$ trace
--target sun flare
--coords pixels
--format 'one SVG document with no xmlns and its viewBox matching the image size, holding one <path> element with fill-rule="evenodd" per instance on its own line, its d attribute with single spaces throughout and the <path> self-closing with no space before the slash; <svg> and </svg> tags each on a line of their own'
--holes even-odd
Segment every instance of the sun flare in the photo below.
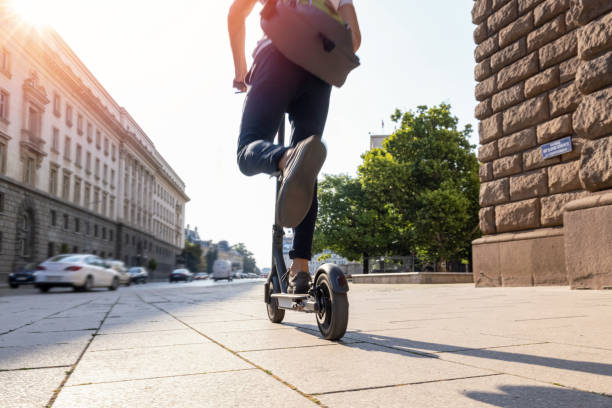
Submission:
<svg viewBox="0 0 612 408">
<path fill-rule="evenodd" d="M 60 3 L 64 2 L 45 0 L 9 0 L 9 4 L 14 13 L 25 22 L 38 27 L 48 25 L 54 25 L 61 10 Z"/>
</svg>

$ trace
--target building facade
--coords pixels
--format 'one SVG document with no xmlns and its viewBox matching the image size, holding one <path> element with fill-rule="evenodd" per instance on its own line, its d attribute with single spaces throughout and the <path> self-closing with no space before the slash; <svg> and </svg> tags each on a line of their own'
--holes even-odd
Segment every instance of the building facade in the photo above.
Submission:
<svg viewBox="0 0 612 408">
<path fill-rule="evenodd" d="M 475 114 L 480 121 L 480 226 L 484 236 L 473 243 L 474 279 L 478 286 L 569 285 L 573 288 L 612 288 L 612 2 L 595 0 L 476 0 L 472 11 L 473 23 L 477 25 L 474 32 L 477 85 L 475 95 L 479 102 Z"/>
<path fill-rule="evenodd" d="M 151 141 L 125 109 L 120 107 L 53 29 L 34 29 L 13 18 L 0 2 L 0 280 L 4 283 L 6 274 L 26 264 L 39 262 L 61 252 L 91 253 L 107 258 L 121 259 L 129 265 L 146 265 L 150 259 L 156 259 L 159 274 L 174 268 L 176 257 L 183 249 L 184 208 L 188 199 L 183 182 L 158 152 Z"/>
</svg>

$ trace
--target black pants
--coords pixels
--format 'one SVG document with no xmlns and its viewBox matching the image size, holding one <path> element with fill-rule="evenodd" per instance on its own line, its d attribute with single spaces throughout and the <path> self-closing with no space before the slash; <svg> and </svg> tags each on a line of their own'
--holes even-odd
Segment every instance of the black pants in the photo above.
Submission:
<svg viewBox="0 0 612 408">
<path fill-rule="evenodd" d="M 278 163 L 283 154 L 289 148 L 274 144 L 274 139 L 285 113 L 288 113 L 292 129 L 291 134 L 291 146 L 312 135 L 322 135 L 328 114 L 331 86 L 285 58 L 274 46 L 270 44 L 257 55 L 246 81 L 251 85 L 245 101 L 238 143 L 237 160 L 241 172 L 248 176 L 264 173 L 272 174 L 278 171 Z M 289 254 L 291 258 L 311 259 L 312 242 L 318 209 L 318 204 L 315 185 L 315 192 L 310 210 L 301 224 L 294 229 L 293 247 Z"/>
</svg>

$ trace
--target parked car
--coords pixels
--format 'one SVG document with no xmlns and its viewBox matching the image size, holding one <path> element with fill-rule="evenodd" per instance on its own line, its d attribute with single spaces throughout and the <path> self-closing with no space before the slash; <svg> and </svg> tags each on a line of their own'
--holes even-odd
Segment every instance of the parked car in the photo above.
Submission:
<svg viewBox="0 0 612 408">
<path fill-rule="evenodd" d="M 205 280 L 209 278 L 209 276 L 207 273 L 203 272 L 198 272 L 200 273 L 196 273 L 193 278 L 195 280 Z"/>
<path fill-rule="evenodd" d="M 194 278 L 193 274 L 188 270 L 186 269 L 177 269 L 172 271 L 169 277 L 169 283 L 181 281 L 190 282 L 194 279 Z"/>
<path fill-rule="evenodd" d="M 143 267 L 132 267 L 127 271 L 130 275 L 132 284 L 133 283 L 146 283 L 148 279 L 148 271 Z"/>
<path fill-rule="evenodd" d="M 35 283 L 35 278 L 36 264 L 26 264 L 15 272 L 9 274 L 8 279 L 8 283 L 11 288 L 18 288 L 20 285 L 33 284 Z"/>
<path fill-rule="evenodd" d="M 107 259 L 105 262 L 113 269 L 117 272 L 119 276 L 120 284 L 127 286 L 131 286 L 132 280 L 131 275 L 129 274 L 127 269 L 125 266 L 124 262 L 119 260 Z"/>
<path fill-rule="evenodd" d="M 94 255 L 80 254 L 65 254 L 53 257 L 37 266 L 35 274 L 35 286 L 42 292 L 46 292 L 53 287 L 71 287 L 79 291 L 87 291 L 97 287 L 105 287 L 111 290 L 115 290 L 119 287 L 120 281 L 118 272 L 111 268 L 100 258 Z"/>
<path fill-rule="evenodd" d="M 249 273 L 247 274 L 248 278 L 258 278 L 258 275 L 254 273 Z"/>
<path fill-rule="evenodd" d="M 227 280 L 231 282 L 233 278 L 232 277 L 231 262 L 227 260 L 221 260 L 219 259 L 214 262 L 213 267 L 213 272 L 212 277 L 214 281 L 221 280 Z"/>
</svg>

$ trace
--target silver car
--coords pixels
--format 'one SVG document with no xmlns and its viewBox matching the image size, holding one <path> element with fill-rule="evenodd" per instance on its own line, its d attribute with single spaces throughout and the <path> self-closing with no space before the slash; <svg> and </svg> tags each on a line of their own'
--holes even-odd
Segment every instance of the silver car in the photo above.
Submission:
<svg viewBox="0 0 612 408">
<path fill-rule="evenodd" d="M 40 264 L 36 267 L 35 278 L 35 286 L 42 292 L 46 292 L 53 287 L 71 287 L 76 291 L 87 291 L 97 287 L 105 287 L 111 290 L 116 290 L 120 283 L 119 273 L 108 266 L 101 258 L 94 255 L 80 254 L 65 254 L 56 256 Z"/>
</svg>

